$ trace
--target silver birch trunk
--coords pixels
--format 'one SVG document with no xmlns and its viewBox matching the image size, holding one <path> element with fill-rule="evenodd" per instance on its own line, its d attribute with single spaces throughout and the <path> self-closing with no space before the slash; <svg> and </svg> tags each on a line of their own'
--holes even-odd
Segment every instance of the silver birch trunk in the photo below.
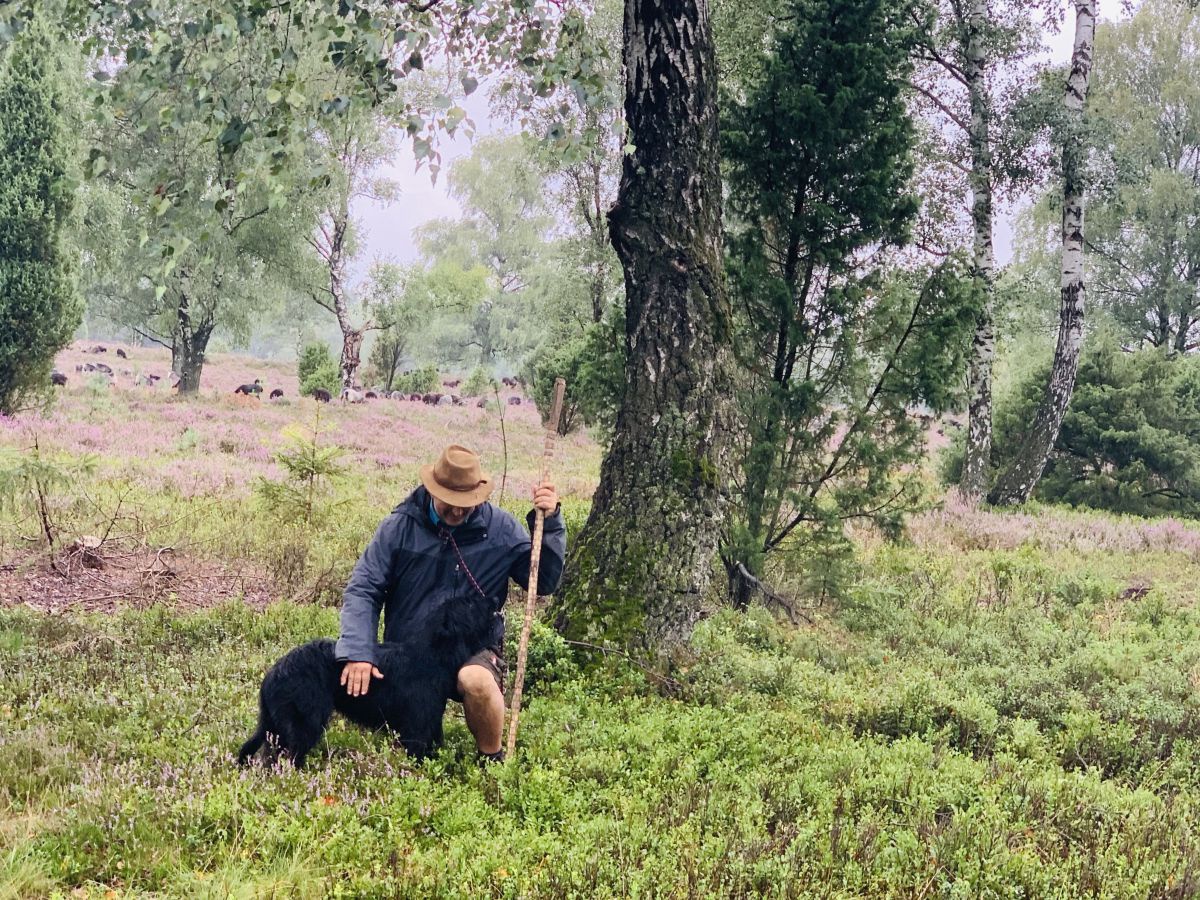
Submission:
<svg viewBox="0 0 1200 900">
<path fill-rule="evenodd" d="M 345 241 L 350 228 L 349 191 L 339 199 L 336 206 L 326 213 L 327 219 L 319 223 L 317 236 L 311 243 L 322 260 L 328 274 L 328 286 L 321 292 L 329 296 L 325 300 L 317 293 L 312 294 L 315 300 L 334 314 L 343 337 L 343 344 L 339 362 L 339 376 L 343 391 L 356 387 L 356 377 L 361 361 L 361 349 L 366 332 L 374 326 L 369 322 L 358 328 L 352 322 L 348 308 L 345 286 L 345 271 L 347 262 Z"/>
<path fill-rule="evenodd" d="M 974 255 L 973 277 L 977 289 L 982 295 L 982 303 L 976 325 L 968 371 L 968 428 L 964 465 L 960 486 L 961 495 L 970 503 L 979 503 L 987 493 L 992 443 L 992 372 L 995 349 L 994 315 L 993 168 L 990 131 L 991 103 L 987 80 L 988 62 L 982 36 L 988 13 L 986 0 L 973 0 L 963 30 L 965 42 L 965 76 L 967 83 L 971 113 L 968 134 L 971 157 L 970 187 L 972 194 L 972 217 L 974 236 Z"/>
<path fill-rule="evenodd" d="M 556 625 L 569 636 L 665 655 L 686 641 L 703 613 L 705 595 L 711 586 L 722 518 L 721 487 L 726 477 L 726 361 L 731 320 L 723 283 L 721 192 L 717 122 L 717 74 L 708 0 L 626 0 L 624 27 L 625 110 L 632 151 L 624 157 L 618 200 L 609 214 L 610 233 L 625 272 L 627 360 L 623 396 L 587 523 L 573 545 L 565 581 L 554 606 Z"/>
<path fill-rule="evenodd" d="M 1097 0 L 1075 0 L 1076 26 L 1071 68 L 1064 95 L 1064 106 L 1070 124 L 1063 150 L 1063 177 L 1062 272 L 1059 333 L 1052 369 L 1046 392 L 1014 460 L 998 480 L 988 500 L 995 505 L 1014 505 L 1027 502 L 1041 476 L 1055 442 L 1073 392 L 1082 344 L 1085 306 L 1084 255 L 1084 150 L 1080 129 L 1089 88 L 1093 57 Z"/>
</svg>

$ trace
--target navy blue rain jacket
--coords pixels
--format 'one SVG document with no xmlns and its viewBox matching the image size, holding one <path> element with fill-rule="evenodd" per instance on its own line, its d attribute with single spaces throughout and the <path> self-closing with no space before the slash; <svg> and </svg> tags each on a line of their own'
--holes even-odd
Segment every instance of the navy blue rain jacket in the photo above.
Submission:
<svg viewBox="0 0 1200 900">
<path fill-rule="evenodd" d="M 382 522 L 356 565 L 345 590 L 341 615 L 341 635 L 334 650 L 339 660 L 375 663 L 380 614 L 384 617 L 384 641 L 397 640 L 403 633 L 431 633 L 430 621 L 445 604 L 460 596 L 476 592 L 451 543 L 428 517 L 430 495 L 421 485 Z M 484 502 L 452 533 L 467 567 L 483 591 L 495 603 L 496 617 L 490 646 L 502 648 L 504 631 L 503 608 L 510 578 L 524 588 L 528 588 L 533 512 L 529 512 L 529 530 L 522 526 L 510 513 Z M 545 518 L 537 588 L 540 595 L 552 593 L 561 579 L 566 551 L 566 529 L 560 510 Z"/>
</svg>

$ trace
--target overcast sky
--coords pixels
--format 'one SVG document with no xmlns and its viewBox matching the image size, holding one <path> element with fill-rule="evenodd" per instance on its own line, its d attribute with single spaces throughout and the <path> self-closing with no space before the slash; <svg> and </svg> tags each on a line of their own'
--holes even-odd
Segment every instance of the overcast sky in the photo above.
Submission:
<svg viewBox="0 0 1200 900">
<path fill-rule="evenodd" d="M 445 175 L 453 161 L 470 153 L 472 142 L 461 135 L 451 140 L 443 139 L 440 149 L 443 159 L 442 175 L 434 185 L 427 169 L 416 169 L 410 145 L 403 141 L 396 160 L 384 173 L 400 185 L 400 196 L 386 205 L 365 201 L 357 203 L 353 211 L 365 230 L 364 249 L 354 268 L 355 281 L 361 278 L 376 258 L 409 263 L 418 258 L 413 237 L 413 230 L 432 219 L 457 216 L 460 211 L 457 203 L 448 193 Z M 513 131 L 514 125 L 491 118 L 483 89 L 468 98 L 467 109 L 477 125 L 477 136 L 501 134 Z M 997 211 L 996 240 L 997 262 L 1003 266 L 1011 257 L 1013 209 L 1002 208 Z M 1072 19 L 1068 26 L 1046 34 L 1047 58 L 1064 62 L 1070 59 L 1074 23 Z"/>
</svg>

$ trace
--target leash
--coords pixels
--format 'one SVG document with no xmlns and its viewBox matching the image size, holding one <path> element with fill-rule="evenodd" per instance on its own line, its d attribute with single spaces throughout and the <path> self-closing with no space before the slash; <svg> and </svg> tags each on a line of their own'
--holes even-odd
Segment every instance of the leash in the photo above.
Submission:
<svg viewBox="0 0 1200 900">
<path fill-rule="evenodd" d="M 481 597 L 487 600 L 488 596 L 483 590 L 473 575 L 466 562 L 451 532 L 443 526 L 439 526 L 439 534 L 444 540 L 448 540 L 454 550 L 462 570 L 466 573 L 467 577 L 471 584 Z"/>
</svg>

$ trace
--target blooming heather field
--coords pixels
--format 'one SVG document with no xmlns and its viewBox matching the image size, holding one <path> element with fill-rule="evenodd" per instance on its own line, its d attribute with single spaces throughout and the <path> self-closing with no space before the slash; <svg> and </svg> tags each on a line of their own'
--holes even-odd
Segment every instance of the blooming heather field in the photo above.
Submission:
<svg viewBox="0 0 1200 900">
<path fill-rule="evenodd" d="M 29 540 L 38 533 L 36 516 L 0 522 L 0 602 L 21 602 L 47 609 L 95 609 L 131 600 L 142 605 L 169 597 L 186 609 L 242 595 L 259 603 L 286 597 L 319 597 L 330 601 L 379 520 L 417 484 L 419 466 L 434 460 L 444 445 L 458 442 L 474 448 L 499 484 L 494 498 L 522 515 L 540 470 L 544 436 L 536 408 L 517 391 L 505 388 L 482 409 L 475 405 L 431 407 L 418 402 L 379 400 L 354 405 L 299 398 L 293 366 L 216 353 L 205 367 L 200 395 L 181 399 L 168 387 L 169 357 L 167 350 L 106 344 L 108 353 L 87 352 L 95 343 L 78 343 L 60 354 L 55 367 L 69 377 L 47 411 L 0 418 L 0 449 L 29 455 L 34 447 L 55 462 L 88 459 L 92 469 L 48 491 L 47 509 L 60 542 L 67 548 L 82 535 L 103 538 L 102 554 L 113 563 L 98 571 L 62 560 L 67 577 L 47 577 L 41 553 L 31 551 Z M 320 520 L 307 528 L 265 510 L 253 490 L 260 480 L 287 480 L 274 455 L 285 446 L 284 431 L 297 426 L 316 432 L 319 445 L 341 447 L 344 476 L 324 485 L 318 495 Z M 583 432 L 558 440 L 552 474 L 569 512 L 584 510 L 598 475 L 599 449 Z M 263 398 L 234 395 L 236 386 L 261 378 Z M 77 371 L 77 367 L 100 361 L 113 368 L 114 378 Z M 167 559 L 172 577 L 149 580 L 145 573 L 160 568 Z M 284 391 L 283 399 L 267 399 L 275 387 Z M 160 375 L 153 387 L 138 376 Z M 115 356 L 121 346 L 128 359 Z"/>
<path fill-rule="evenodd" d="M 110 343 L 106 354 L 85 352 L 95 342 L 78 342 L 58 356 L 55 366 L 70 379 L 47 416 L 0 417 L 0 445 L 20 446 L 36 435 L 44 448 L 97 454 L 104 471 L 117 472 L 184 495 L 244 495 L 256 476 L 279 477 L 271 458 L 283 427 L 294 422 L 311 425 L 317 413 L 330 430 L 330 441 L 348 450 L 347 461 L 356 474 L 405 483 L 415 479 L 418 466 L 433 459 L 444 444 L 460 441 L 481 453 L 485 466 L 499 478 L 505 466 L 500 414 L 504 414 L 507 437 L 509 490 L 526 491 L 540 469 L 542 435 L 536 410 L 527 400 L 520 406 L 506 405 L 514 390 L 501 389 L 502 411 L 490 397 L 488 407 L 429 407 L 419 403 L 383 400 L 354 405 L 335 402 L 326 405 L 298 395 L 294 365 L 261 361 L 241 356 L 214 353 L 205 366 L 199 397 L 180 400 L 168 386 L 169 352 L 162 348 L 139 348 Z M 565 496 L 589 497 L 598 474 L 599 452 L 582 432 L 559 441 L 555 466 L 559 489 Z M 75 372 L 76 366 L 100 361 L 116 372 L 110 388 L 100 375 Z M 262 380 L 262 400 L 233 394 L 236 386 Z M 160 375 L 155 387 L 137 386 L 136 375 Z M 284 400 L 269 401 L 268 395 L 275 388 L 284 390 Z M 126 361 L 115 356 L 118 346 L 129 355 Z"/>
</svg>

